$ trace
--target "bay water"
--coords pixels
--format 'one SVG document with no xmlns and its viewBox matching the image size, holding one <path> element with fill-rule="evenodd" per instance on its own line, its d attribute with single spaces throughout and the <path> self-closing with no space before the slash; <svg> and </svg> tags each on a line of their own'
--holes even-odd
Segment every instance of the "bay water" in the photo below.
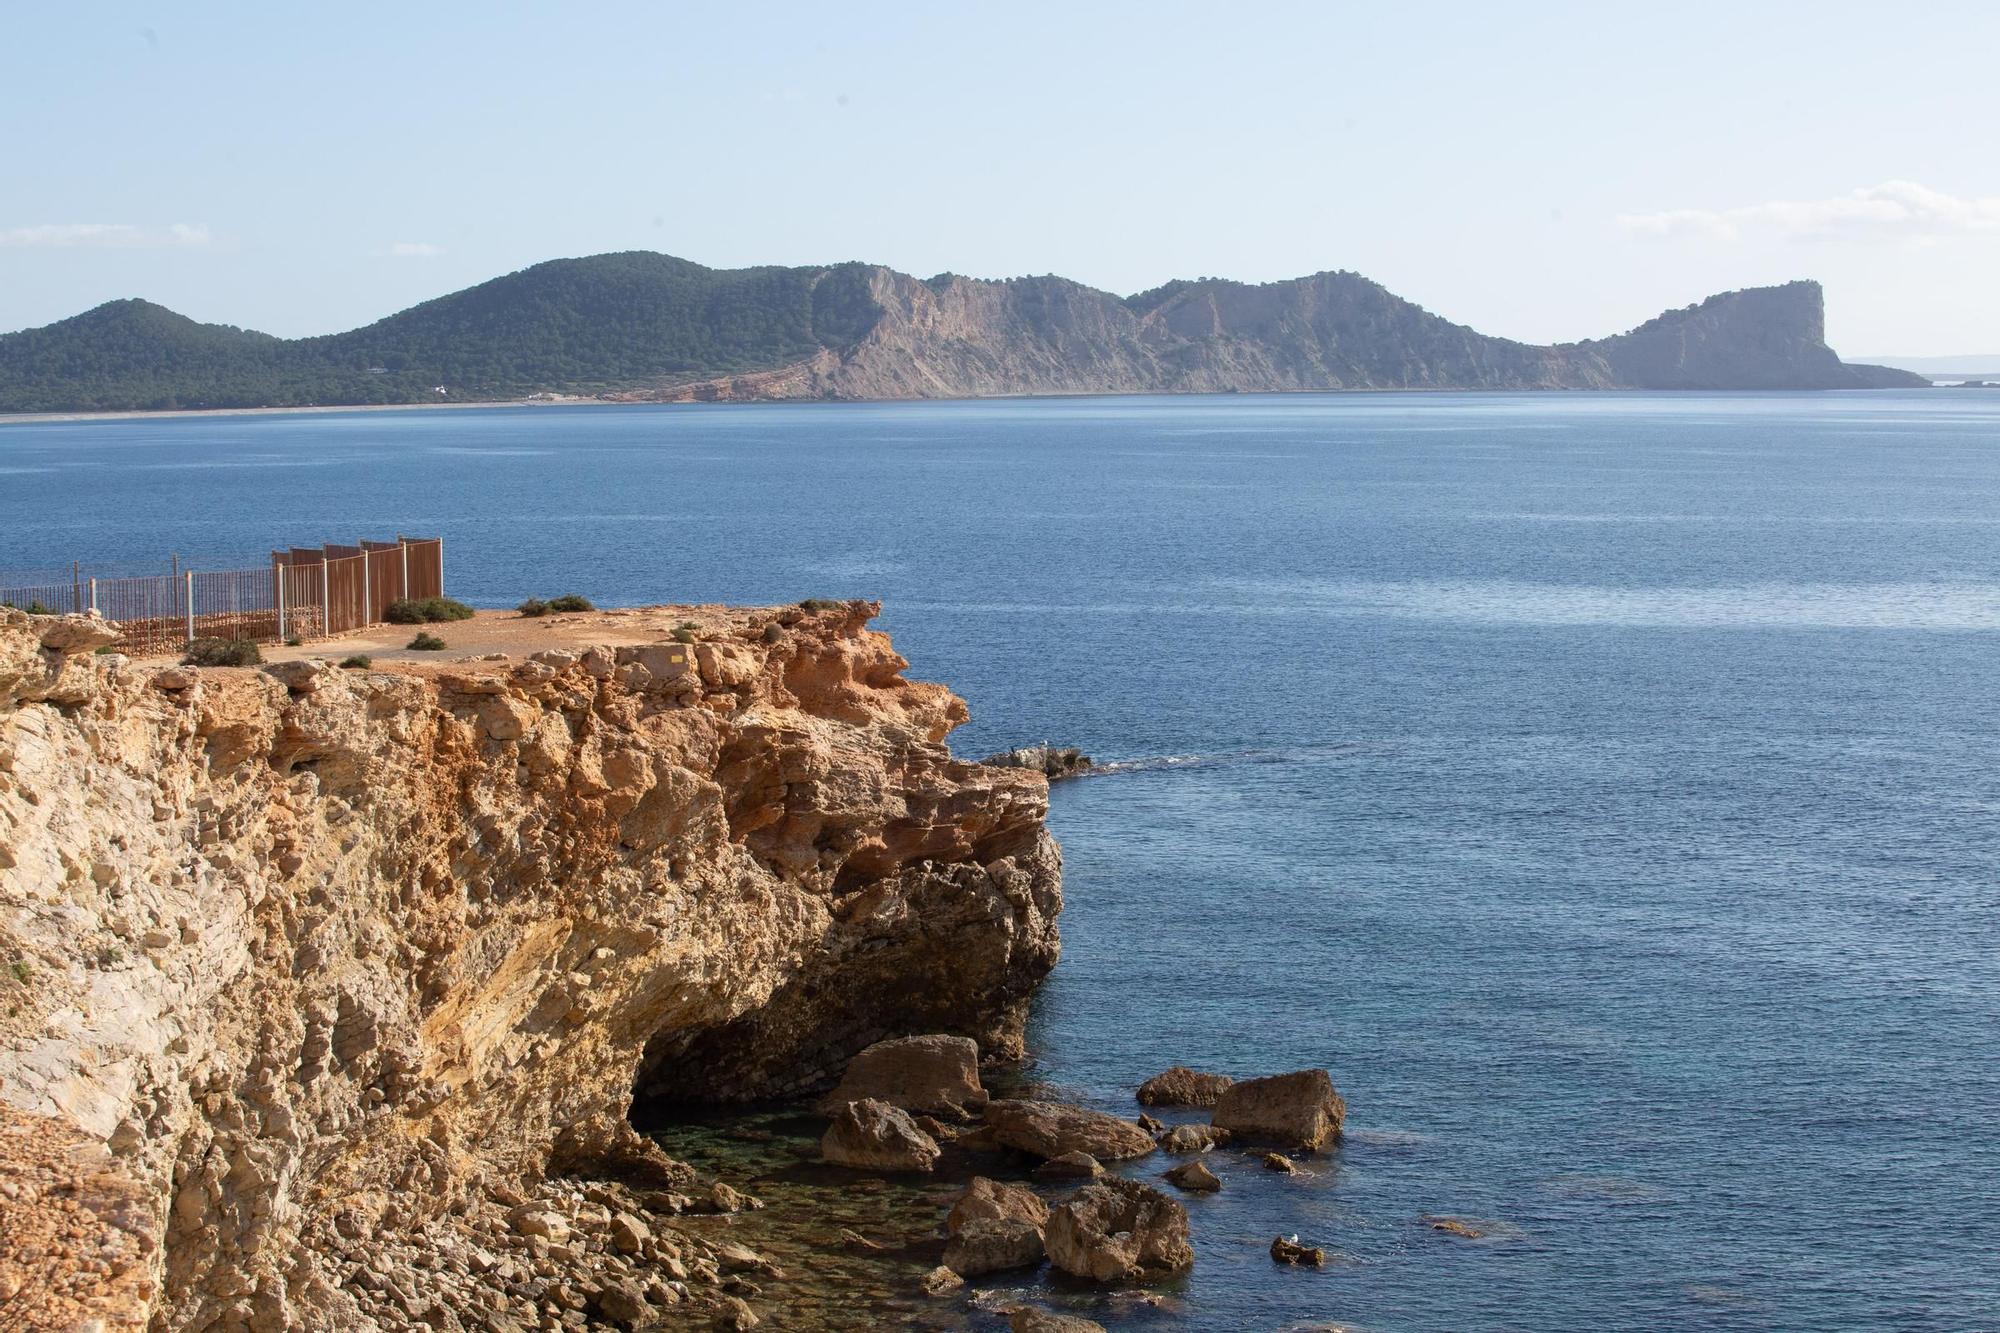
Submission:
<svg viewBox="0 0 2000 1333">
<path fill-rule="evenodd" d="M 1066 851 L 1065 957 L 1035 1005 L 1030 1076 L 1068 1096 L 1130 1115 L 1135 1085 L 1174 1062 L 1246 1075 L 1325 1065 L 1350 1102 L 1346 1142 L 1292 1178 L 1220 1153 L 1221 1195 L 1191 1200 L 1198 1265 L 1157 1304 L 1066 1289 L 1046 1297 L 1117 1327 L 1177 1329 L 1991 1329 L 2000 1326 L 2000 872 L 2000 394 L 1939 390 L 1819 395 L 1295 395 L 883 404 L 429 410 L 0 424 L 0 571 L 260 564 L 272 546 L 442 533 L 448 592 L 485 606 L 577 590 L 604 604 L 876 596 L 913 676 L 950 682 L 972 705 L 959 754 L 1043 741 L 1082 746 L 1112 771 L 1055 788 L 1051 822 Z M 1324 1271 L 1281 1269 L 1265 1253 L 1277 1233 L 1332 1250 Z M 1434 1230 L 1437 1217 L 1465 1219 L 1481 1239 Z"/>
</svg>

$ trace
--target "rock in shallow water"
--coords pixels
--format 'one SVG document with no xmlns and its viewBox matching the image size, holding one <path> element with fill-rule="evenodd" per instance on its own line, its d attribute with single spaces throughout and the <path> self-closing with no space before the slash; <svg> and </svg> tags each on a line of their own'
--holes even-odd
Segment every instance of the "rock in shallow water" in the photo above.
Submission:
<svg viewBox="0 0 2000 1333">
<path fill-rule="evenodd" d="M 1311 1152 L 1323 1149 L 1339 1136 L 1346 1109 L 1326 1070 L 1314 1069 L 1234 1083 L 1219 1096 L 1213 1118 L 1214 1125 L 1227 1130 L 1237 1139 L 1269 1143 L 1290 1149 Z"/>
<path fill-rule="evenodd" d="M 1165 1173 L 1165 1178 L 1179 1188 L 1193 1192 L 1214 1192 L 1222 1189 L 1221 1180 L 1203 1163 L 1198 1159 L 1174 1168 Z"/>
<path fill-rule="evenodd" d="M 1040 1164 L 1033 1173 L 1037 1179 L 1051 1181 L 1068 1181 L 1096 1179 L 1103 1174 L 1104 1168 L 1096 1158 L 1087 1153 L 1076 1151 L 1063 1154 Z"/>
<path fill-rule="evenodd" d="M 821 1155 L 826 1162 L 857 1169 L 897 1172 L 929 1172 L 942 1153 L 937 1143 L 917 1127 L 907 1112 L 877 1100 L 865 1099 L 846 1104 L 833 1112 L 832 1123 L 821 1140 Z"/>
<path fill-rule="evenodd" d="M 1151 1106 L 1204 1108 L 1215 1106 L 1222 1093 L 1232 1086 L 1234 1080 L 1228 1075 L 1204 1073 L 1182 1066 L 1175 1066 L 1146 1081 L 1138 1090 L 1137 1099 L 1141 1104 Z"/>
<path fill-rule="evenodd" d="M 1071 1152 L 1084 1152 L 1104 1162 L 1143 1156 L 1155 1150 L 1154 1140 L 1136 1124 L 1104 1113 L 1066 1104 L 1032 1100 L 996 1100 L 986 1107 L 985 1120 L 999 1143 L 1040 1157 L 1055 1158 Z"/>
<path fill-rule="evenodd" d="M 1121 1177 L 1108 1177 L 1085 1188 L 1052 1212 L 1045 1235 L 1050 1260 L 1066 1273 L 1100 1282 L 1160 1279 L 1191 1267 L 1195 1257 L 1188 1240 L 1188 1219 L 1185 1207 L 1155 1188 Z"/>
<path fill-rule="evenodd" d="M 945 1035 L 927 1035 L 886 1040 L 867 1047 L 849 1063 L 839 1086 L 820 1101 L 821 1111 L 829 1113 L 848 1102 L 871 1098 L 910 1111 L 961 1118 L 985 1105 L 987 1098 L 978 1073 L 979 1047 L 972 1039 Z"/>
<path fill-rule="evenodd" d="M 1107 1333 L 1103 1325 L 1081 1317 L 1062 1315 L 1036 1307 L 1019 1307 L 1012 1312 L 1009 1325 L 1010 1333 Z"/>
<path fill-rule="evenodd" d="M 954 1203 L 945 1223 L 947 1235 L 955 1235 L 968 1224 L 979 1221 L 1010 1220 L 1024 1222 L 1038 1229 L 1045 1225 L 1049 1214 L 1048 1204 L 1032 1191 L 1022 1186 L 998 1181 L 985 1177 L 974 1177 Z"/>
<path fill-rule="evenodd" d="M 1209 1125 L 1179 1125 L 1168 1131 L 1159 1141 L 1160 1149 L 1171 1154 L 1203 1153 L 1229 1142 L 1231 1137 L 1228 1131 Z"/>
<path fill-rule="evenodd" d="M 1018 1219 L 982 1219 L 967 1223 L 948 1241 L 943 1257 L 945 1266 L 963 1277 L 972 1278 L 992 1273 L 1034 1267 L 1041 1262 L 1046 1251 L 1040 1227 Z"/>
<path fill-rule="evenodd" d="M 1274 1261 L 1296 1266 L 1322 1267 L 1325 1262 L 1325 1251 L 1320 1247 L 1305 1246 L 1294 1237 L 1275 1237 L 1269 1250 Z"/>
</svg>

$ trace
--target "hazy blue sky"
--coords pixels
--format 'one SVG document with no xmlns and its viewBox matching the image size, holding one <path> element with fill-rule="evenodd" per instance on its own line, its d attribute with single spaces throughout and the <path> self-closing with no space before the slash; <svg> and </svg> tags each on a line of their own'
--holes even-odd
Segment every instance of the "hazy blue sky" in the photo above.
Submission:
<svg viewBox="0 0 2000 1333">
<path fill-rule="evenodd" d="M 0 330 L 44 323 L 114 297 L 144 295 L 196 317 L 292 335 L 333 331 L 545 258 L 645 247 L 719 266 L 866 259 L 917 273 L 1059 273 L 1124 293 L 1203 273 L 1261 281 L 1330 268 L 1357 269 L 1431 309 L 1489 332 L 1540 341 L 1608 334 L 1721 289 L 1813 276 L 1828 285 L 1830 338 L 1845 354 L 2000 352 L 2000 3 L 1685 3 L 951 4 L 124 4 L 9 5 L 0 57 L 5 156 L 0 192 Z"/>
</svg>

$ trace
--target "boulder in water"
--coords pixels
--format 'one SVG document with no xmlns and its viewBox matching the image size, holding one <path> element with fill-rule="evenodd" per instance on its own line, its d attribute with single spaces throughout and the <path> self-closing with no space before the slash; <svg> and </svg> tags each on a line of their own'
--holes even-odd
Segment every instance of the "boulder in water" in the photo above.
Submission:
<svg viewBox="0 0 2000 1333">
<path fill-rule="evenodd" d="M 1084 1188 L 1052 1212 L 1045 1236 L 1049 1257 L 1058 1268 L 1071 1275 L 1101 1282 L 1159 1279 L 1191 1268 L 1195 1257 L 1188 1240 L 1188 1217 L 1184 1207 L 1161 1191 L 1124 1177 L 1107 1177 Z"/>
<path fill-rule="evenodd" d="M 969 1038 L 936 1034 L 889 1039 L 869 1046 L 851 1060 L 838 1087 L 821 1100 L 820 1109 L 829 1114 L 845 1103 L 872 1098 L 909 1111 L 960 1118 L 985 1105 L 987 1097 L 979 1078 L 977 1044 Z"/>
<path fill-rule="evenodd" d="M 947 1235 L 956 1235 L 964 1226 L 977 1221 L 1011 1220 L 1024 1222 L 1038 1229 L 1045 1226 L 1050 1208 L 1042 1198 L 1026 1187 L 975 1176 L 953 1204 L 945 1223 Z"/>
<path fill-rule="evenodd" d="M 916 1126 L 906 1111 L 871 1098 L 850 1102 L 836 1110 L 821 1143 L 821 1158 L 830 1163 L 857 1169 L 896 1172 L 930 1172 L 941 1154 L 938 1144 Z"/>
<path fill-rule="evenodd" d="M 1138 1088 L 1137 1099 L 1141 1104 L 1150 1106 L 1207 1108 L 1215 1106 L 1222 1093 L 1232 1086 L 1234 1080 L 1227 1075 L 1200 1072 L 1183 1066 L 1175 1066 L 1148 1080 Z"/>
<path fill-rule="evenodd" d="M 1322 1247 L 1305 1246 L 1294 1236 L 1274 1238 L 1270 1251 L 1273 1261 L 1297 1266 L 1324 1267 L 1326 1255 Z"/>
<path fill-rule="evenodd" d="M 985 1109 L 985 1121 L 1000 1144 L 1047 1159 L 1082 1151 L 1103 1162 L 1143 1156 L 1156 1150 L 1154 1139 L 1134 1123 L 1104 1113 L 1062 1103 L 1031 1100 L 995 1100 Z"/>
<path fill-rule="evenodd" d="M 1201 1160 L 1197 1159 L 1176 1167 L 1164 1173 L 1166 1179 L 1177 1187 L 1190 1192 L 1215 1192 L 1223 1188 L 1220 1180 Z"/>
<path fill-rule="evenodd" d="M 1237 1139 L 1269 1143 L 1289 1149 L 1309 1152 L 1322 1150 L 1340 1135 L 1345 1106 L 1325 1069 L 1314 1069 L 1233 1083 L 1218 1099 L 1212 1119 L 1215 1126 L 1226 1129 Z"/>
<path fill-rule="evenodd" d="M 1176 1126 L 1167 1132 L 1158 1142 L 1162 1150 L 1171 1154 L 1187 1154 L 1205 1152 L 1229 1142 L 1230 1133 L 1211 1125 L 1189 1125 Z"/>
<path fill-rule="evenodd" d="M 945 1266 L 965 1278 L 1036 1266 L 1042 1261 L 1045 1251 L 1043 1231 L 1037 1226 L 1017 1218 L 977 1219 L 965 1224 L 948 1241 L 943 1256 Z"/>
</svg>

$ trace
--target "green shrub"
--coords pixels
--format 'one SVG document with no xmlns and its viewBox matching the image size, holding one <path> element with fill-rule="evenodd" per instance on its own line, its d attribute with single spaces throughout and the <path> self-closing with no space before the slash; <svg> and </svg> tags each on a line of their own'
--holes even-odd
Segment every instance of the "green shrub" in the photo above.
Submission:
<svg viewBox="0 0 2000 1333">
<path fill-rule="evenodd" d="M 802 609 L 811 612 L 839 609 L 845 605 L 842 601 L 831 599 L 810 598 L 802 601 L 798 604 Z"/>
<path fill-rule="evenodd" d="M 121 651 L 116 645 L 99 645 L 94 651 L 94 654 L 102 656 L 118 654 Z"/>
<path fill-rule="evenodd" d="M 464 620 L 473 617 L 473 608 L 452 598 L 434 597 L 422 599 L 393 599 L 385 608 L 383 614 L 386 622 L 398 624 L 414 624 Z"/>
<path fill-rule="evenodd" d="M 578 594 L 566 594 L 549 600 L 547 604 L 549 610 L 553 612 L 586 612 L 595 610 L 594 604 L 588 599 Z"/>
<path fill-rule="evenodd" d="M 671 637 L 677 642 L 684 644 L 691 644 L 696 642 L 696 636 L 689 628 L 682 626 L 674 629 L 671 633 Z"/>
<path fill-rule="evenodd" d="M 11 609 L 22 610 L 29 615 L 52 615 L 57 613 L 45 606 L 38 599 L 30 601 L 27 607 L 23 608 L 11 602 L 0 602 L 0 605 Z"/>
<path fill-rule="evenodd" d="M 518 605 L 517 610 L 522 617 L 539 617 L 545 614 L 549 608 L 548 603 L 536 598 L 529 598 Z"/>
<path fill-rule="evenodd" d="M 372 657 L 362 654 L 347 656 L 340 664 L 342 669 L 359 670 L 369 670 L 372 666 Z"/>
<path fill-rule="evenodd" d="M 303 642 L 302 638 L 296 635 L 288 636 L 284 641 L 285 646 L 294 648 L 303 646 Z"/>
<path fill-rule="evenodd" d="M 446 649 L 448 645 L 443 639 L 426 632 L 419 632 L 407 646 L 409 650 L 420 651 L 438 651 Z"/>
<path fill-rule="evenodd" d="M 10 963 L 9 970 L 16 982 L 25 985 L 31 980 L 33 973 L 33 967 L 28 961 L 16 959 Z"/>
<path fill-rule="evenodd" d="M 198 638 L 188 642 L 182 661 L 186 664 L 206 667 L 247 666 L 262 662 L 261 653 L 255 643 L 247 640 L 226 640 L 215 638 Z"/>
</svg>

